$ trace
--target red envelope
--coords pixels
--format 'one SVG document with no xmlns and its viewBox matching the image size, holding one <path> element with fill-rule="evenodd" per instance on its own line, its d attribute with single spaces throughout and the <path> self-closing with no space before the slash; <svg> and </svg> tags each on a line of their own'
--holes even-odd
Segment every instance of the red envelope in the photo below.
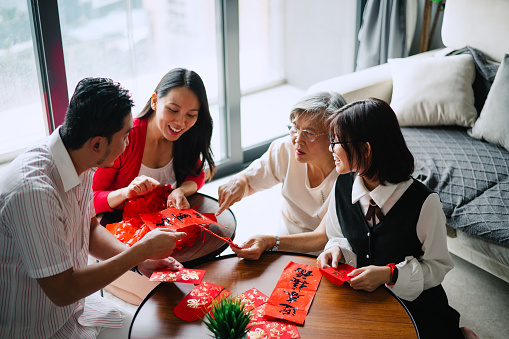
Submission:
<svg viewBox="0 0 509 339">
<path fill-rule="evenodd" d="M 265 308 L 265 315 L 276 318 L 283 319 L 298 323 L 303 324 L 308 311 L 320 282 L 322 275 L 318 267 L 295 263 L 290 261 L 285 268 L 269 299 Z"/>
<path fill-rule="evenodd" d="M 219 300 L 226 297 L 232 293 L 224 289 L 224 287 L 203 281 L 200 285 L 193 288 L 189 294 L 175 307 L 174 314 L 179 318 L 186 321 L 194 321 L 200 319 L 210 310 L 213 300 Z"/>
<path fill-rule="evenodd" d="M 251 310 L 257 308 L 257 307 L 266 303 L 268 299 L 268 296 L 267 296 L 255 288 L 253 288 L 235 297 L 235 299 L 239 299 L 240 301 L 244 303 L 245 307 L 247 310 Z"/>
<path fill-rule="evenodd" d="M 248 338 L 300 338 L 300 335 L 296 326 L 286 321 L 282 321 L 271 319 L 266 318 L 264 315 L 267 304 L 263 304 L 255 308 L 252 312 L 252 320 L 248 326 L 252 326 L 248 334 Z"/>
<path fill-rule="evenodd" d="M 337 285 L 341 285 L 346 281 L 350 280 L 352 277 L 347 276 L 348 274 L 354 270 L 356 268 L 347 264 L 341 264 L 337 267 L 339 268 L 330 267 L 326 269 L 321 269 L 321 271 L 328 280 Z"/>
<path fill-rule="evenodd" d="M 176 282 L 190 283 L 195 284 L 200 284 L 205 274 L 206 270 L 192 269 L 182 268 L 177 271 L 171 270 L 166 268 L 164 269 L 158 269 L 153 272 L 150 278 L 150 281 Z"/>
<path fill-rule="evenodd" d="M 248 338 L 251 339 L 263 338 L 264 339 L 284 339 L 301 338 L 296 326 L 292 324 L 288 324 L 281 322 L 273 321 L 275 322 L 267 322 L 259 324 L 252 326 L 248 334 Z"/>
</svg>

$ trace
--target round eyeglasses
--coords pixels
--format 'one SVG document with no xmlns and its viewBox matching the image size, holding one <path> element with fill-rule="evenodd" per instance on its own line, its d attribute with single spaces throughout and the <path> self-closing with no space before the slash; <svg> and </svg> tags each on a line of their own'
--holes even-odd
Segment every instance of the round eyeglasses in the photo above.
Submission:
<svg viewBox="0 0 509 339">
<path fill-rule="evenodd" d="M 300 135 L 305 140 L 309 142 L 313 142 L 315 141 L 317 137 L 327 134 L 327 133 L 316 134 L 307 130 L 302 130 L 298 129 L 295 125 L 291 124 L 290 124 L 286 126 L 289 129 L 291 137 L 295 137 L 296 138 Z"/>
<path fill-rule="evenodd" d="M 340 145 L 350 143 L 355 143 L 359 141 L 334 141 L 333 138 L 330 138 L 331 151 L 334 152 L 334 149 L 335 145 L 340 144 Z"/>
</svg>

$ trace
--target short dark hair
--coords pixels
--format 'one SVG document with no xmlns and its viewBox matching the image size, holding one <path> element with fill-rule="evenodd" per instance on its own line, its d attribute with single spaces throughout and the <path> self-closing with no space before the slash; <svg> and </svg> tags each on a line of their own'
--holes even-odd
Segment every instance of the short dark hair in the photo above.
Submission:
<svg viewBox="0 0 509 339">
<path fill-rule="evenodd" d="M 204 84 L 200 76 L 194 71 L 183 68 L 174 68 L 164 75 L 156 87 L 154 91 L 158 98 L 162 98 L 166 96 L 171 89 L 178 87 L 186 87 L 193 91 L 197 96 L 200 102 L 200 107 L 196 123 L 187 131 L 180 136 L 173 144 L 173 163 L 178 186 L 180 186 L 188 175 L 198 175 L 204 169 L 204 162 L 207 162 L 210 174 L 209 179 L 212 177 L 216 169 L 211 148 L 211 140 L 213 128 L 213 123 L 209 108 L 207 96 Z M 138 116 L 138 118 L 148 117 L 154 113 L 151 104 L 150 98 Z M 197 169 L 196 165 L 202 157 L 203 160 Z"/>
<path fill-rule="evenodd" d="M 355 141 L 343 145 L 350 164 L 356 163 L 364 168 L 364 172 L 359 174 L 371 180 L 377 179 L 382 185 L 388 183 L 396 184 L 409 179 L 414 169 L 414 158 L 407 146 L 394 111 L 385 101 L 374 98 L 355 101 L 341 108 L 330 120 L 330 132 L 331 138 L 343 141 Z M 369 142 L 372 152 L 371 162 L 367 164 L 367 160 L 364 155 L 365 142 Z"/>
<path fill-rule="evenodd" d="M 122 88 L 120 84 L 106 78 L 85 78 L 78 83 L 68 106 L 64 122 L 60 129 L 59 133 L 66 148 L 73 150 L 81 148 L 88 139 L 98 136 L 106 137 L 109 143 L 113 135 L 121 130 L 124 126 L 124 121 L 126 116 L 131 113 L 131 109 L 133 105 L 133 101 L 128 90 Z"/>
</svg>

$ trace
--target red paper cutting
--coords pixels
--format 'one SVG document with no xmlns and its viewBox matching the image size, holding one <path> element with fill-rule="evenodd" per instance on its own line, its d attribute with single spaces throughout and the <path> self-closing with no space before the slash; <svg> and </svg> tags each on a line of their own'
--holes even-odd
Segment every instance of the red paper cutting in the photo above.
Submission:
<svg viewBox="0 0 509 339">
<path fill-rule="evenodd" d="M 265 315 L 276 318 L 288 320 L 296 323 L 303 324 L 306 316 L 319 284 L 322 275 L 318 267 L 295 263 L 290 261 L 285 268 L 276 286 L 269 299 L 265 308 Z"/>
<path fill-rule="evenodd" d="M 142 213 L 150 213 L 159 211 L 167 207 L 167 199 L 172 190 L 171 186 L 167 185 L 162 185 L 156 187 L 150 192 L 144 195 L 135 197 L 126 201 L 124 205 L 123 220 L 128 220 L 133 218 L 137 218 Z"/>
<path fill-rule="evenodd" d="M 213 300 L 219 300 L 226 297 L 232 293 L 225 289 L 224 287 L 203 281 L 200 285 L 194 287 L 191 291 L 174 309 L 174 314 L 179 318 L 186 321 L 194 321 L 200 319 L 210 310 Z"/>
<path fill-rule="evenodd" d="M 341 285 L 346 281 L 350 280 L 353 277 L 349 277 L 348 274 L 354 270 L 356 268 L 347 264 L 341 264 L 337 267 L 339 268 L 330 267 L 326 269 L 321 269 L 321 271 L 326 278 L 333 283 L 337 285 Z"/>
<path fill-rule="evenodd" d="M 205 274 L 206 270 L 192 269 L 182 268 L 177 271 L 175 271 L 168 269 L 158 269 L 153 272 L 150 278 L 150 281 L 177 282 L 189 283 L 196 284 L 200 284 Z"/>
<path fill-rule="evenodd" d="M 118 239 L 127 245 L 131 246 L 141 239 L 151 230 L 157 227 L 166 227 L 183 232 L 187 234 L 185 238 L 177 240 L 176 249 L 180 249 L 184 247 L 191 247 L 199 236 L 202 231 L 212 223 L 222 227 L 224 226 L 217 224 L 217 220 L 213 213 L 200 213 L 193 209 L 180 210 L 175 208 L 170 208 L 166 209 L 167 199 L 172 190 L 170 186 L 163 185 L 157 187 L 149 193 L 143 196 L 138 196 L 125 202 L 122 222 L 106 225 L 106 228 Z M 225 241 L 229 238 L 221 238 Z"/>
</svg>

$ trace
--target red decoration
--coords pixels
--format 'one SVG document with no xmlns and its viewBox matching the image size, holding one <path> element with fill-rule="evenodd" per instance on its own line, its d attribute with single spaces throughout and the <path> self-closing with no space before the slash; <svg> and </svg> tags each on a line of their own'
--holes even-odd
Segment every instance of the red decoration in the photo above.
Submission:
<svg viewBox="0 0 509 339">
<path fill-rule="evenodd" d="M 244 303 L 245 307 L 247 310 L 251 310 L 257 308 L 257 307 L 266 303 L 268 299 L 268 297 L 264 294 L 255 288 L 253 288 L 235 297 L 235 299 L 239 299 L 240 301 Z"/>
<path fill-rule="evenodd" d="M 203 281 L 200 285 L 193 288 L 189 294 L 175 307 L 174 314 L 179 318 L 186 321 L 194 321 L 203 317 L 210 309 L 214 300 L 219 300 L 226 297 L 232 293 L 225 289 L 224 287 Z"/>
<path fill-rule="evenodd" d="M 253 310 L 252 315 L 252 319 L 248 326 L 252 326 L 248 334 L 248 338 L 253 339 L 263 338 L 280 339 L 300 338 L 300 335 L 296 326 L 288 321 L 280 320 L 276 320 L 272 318 L 267 318 L 264 316 L 266 308 L 268 304 L 264 303 Z"/>
<path fill-rule="evenodd" d="M 136 197 L 127 201 L 124 206 L 123 219 L 121 222 L 106 225 L 106 228 L 118 239 L 127 245 L 131 246 L 141 239 L 151 230 L 157 227 L 162 227 L 174 229 L 186 233 L 187 237 L 177 240 L 176 249 L 180 249 L 184 247 L 191 247 L 199 236 L 201 232 L 205 229 L 212 223 L 224 227 L 224 226 L 217 224 L 217 220 L 213 213 L 200 213 L 193 209 L 180 210 L 175 208 L 166 208 L 168 195 L 173 191 L 170 186 L 163 185 L 157 187 L 146 195 Z M 220 237 L 209 230 L 209 232 L 225 241 L 237 246 L 228 238 Z"/>
<path fill-rule="evenodd" d="M 168 269 L 158 269 L 153 272 L 150 278 L 150 281 L 177 282 L 189 283 L 196 284 L 200 284 L 206 271 L 205 270 L 193 269 L 182 268 L 177 271 L 175 271 Z"/>
<path fill-rule="evenodd" d="M 290 261 L 285 268 L 269 299 L 265 308 L 265 315 L 276 318 L 288 320 L 296 323 L 303 324 L 321 279 L 322 274 L 319 268 L 307 265 L 295 263 Z"/>
<path fill-rule="evenodd" d="M 349 277 L 348 274 L 354 270 L 356 268 L 347 264 L 341 264 L 337 267 L 339 268 L 330 267 L 326 269 L 321 269 L 321 271 L 326 278 L 333 283 L 337 285 L 341 285 L 346 281 L 350 280 L 353 277 Z"/>
<path fill-rule="evenodd" d="M 263 338 L 280 339 L 300 338 L 300 336 L 296 326 L 286 321 L 276 320 L 264 317 L 266 303 L 269 298 L 260 291 L 255 288 L 253 288 L 235 297 L 235 299 L 239 299 L 244 303 L 246 310 L 252 310 L 252 319 L 248 326 L 251 327 L 247 337 L 251 339 L 259 339 Z"/>
<path fill-rule="evenodd" d="M 137 218 L 142 213 L 147 213 L 156 212 L 165 209 L 167 205 L 167 199 L 172 190 L 171 186 L 167 185 L 162 185 L 154 188 L 152 191 L 145 195 L 135 197 L 126 201 L 124 205 L 123 220 L 128 220 L 132 218 Z"/>
</svg>

